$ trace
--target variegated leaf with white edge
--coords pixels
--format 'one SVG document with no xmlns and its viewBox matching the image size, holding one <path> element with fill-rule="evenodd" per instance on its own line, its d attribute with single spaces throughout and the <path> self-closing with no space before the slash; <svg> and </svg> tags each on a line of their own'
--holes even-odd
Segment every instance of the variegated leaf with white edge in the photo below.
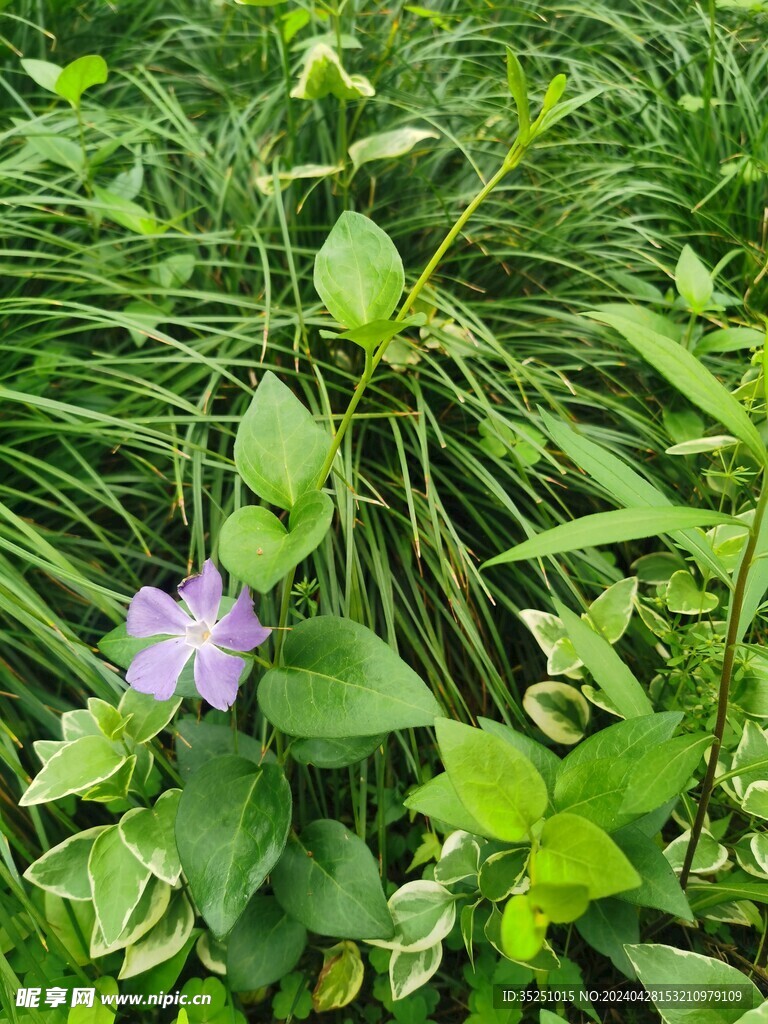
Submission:
<svg viewBox="0 0 768 1024">
<path fill-rule="evenodd" d="M 722 869 L 728 861 L 728 850 L 713 837 L 707 830 L 703 829 L 699 840 L 691 869 L 691 873 L 707 875 Z M 690 839 L 690 829 L 686 831 L 670 843 L 663 851 L 665 857 L 675 871 L 681 871 Z"/>
<path fill-rule="evenodd" d="M 166 911 L 157 924 L 140 939 L 126 948 L 125 956 L 118 979 L 130 978 L 142 973 L 170 959 L 184 947 L 193 929 L 195 917 L 194 912 L 186 895 L 182 890 L 174 893 Z"/>
<path fill-rule="evenodd" d="M 95 921 L 90 943 L 91 956 L 96 958 L 108 955 L 137 942 L 158 923 L 166 912 L 173 891 L 170 886 L 160 880 L 150 876 L 150 880 L 121 933 L 113 942 L 107 944 L 97 917 Z"/>
<path fill-rule="evenodd" d="M 427 880 L 418 880 L 406 884 L 393 893 L 387 904 L 395 927 L 394 937 L 390 940 L 368 940 L 369 944 L 398 951 L 419 952 L 429 949 L 440 943 L 450 931 L 455 921 L 456 905 L 455 897 L 440 883 Z"/>
<path fill-rule="evenodd" d="M 353 100 L 375 95 L 375 90 L 367 78 L 359 74 L 349 74 L 343 66 L 338 54 L 325 43 L 318 43 L 307 52 L 298 82 L 289 95 L 294 99 L 315 100 L 320 99 L 330 94 L 339 99 Z"/>
<path fill-rule="evenodd" d="M 574 687 L 567 684 L 553 681 L 546 681 L 529 686 L 523 697 L 523 708 L 543 733 L 556 742 L 568 745 L 575 744 L 583 736 L 590 717 L 589 705 L 581 693 Z"/>
<path fill-rule="evenodd" d="M 544 654 L 549 656 L 557 642 L 567 636 L 566 631 L 560 619 L 553 614 L 533 609 L 524 609 L 519 612 L 519 616 L 530 631 Z"/>
<path fill-rule="evenodd" d="M 583 664 L 576 651 L 571 639 L 566 636 L 556 642 L 547 659 L 547 673 L 552 676 L 565 675 L 569 678 L 578 679 L 583 678 L 583 673 L 579 670 Z"/>
<path fill-rule="evenodd" d="M 87 735 L 96 736 L 103 735 L 98 723 L 89 710 L 85 708 L 79 708 L 63 713 L 61 721 L 63 740 L 72 741 Z"/>
<path fill-rule="evenodd" d="M 364 164 L 373 161 L 383 159 L 391 159 L 408 154 L 419 142 L 429 139 L 435 139 L 439 137 L 437 133 L 431 130 L 418 128 L 411 126 L 406 126 L 359 139 L 349 146 L 348 152 L 355 171 Z"/>
<path fill-rule="evenodd" d="M 33 742 L 33 748 L 37 756 L 43 765 L 47 764 L 51 757 L 67 744 L 67 740 L 37 740 Z"/>
<path fill-rule="evenodd" d="M 291 183 L 298 180 L 320 180 L 338 173 L 344 169 L 342 164 L 329 165 L 311 164 L 296 166 L 289 170 L 279 170 L 277 176 L 277 182 L 280 192 L 287 188 Z M 272 173 L 256 176 L 254 182 L 255 186 L 263 195 L 270 196 L 274 194 L 275 188 L 275 177 Z"/>
<path fill-rule="evenodd" d="M 736 1024 L 744 1011 L 760 1005 L 763 1000 L 759 991 L 740 970 L 720 960 L 666 945 L 656 944 L 628 944 L 624 948 L 641 982 L 649 992 L 678 989 L 686 985 L 700 987 L 712 986 L 722 989 L 734 986 L 746 986 L 746 1004 L 708 1007 L 677 1006 L 666 1001 L 656 1007 L 663 1024 Z"/>
<path fill-rule="evenodd" d="M 764 820 L 768 820 L 768 781 L 762 780 L 753 782 L 748 787 L 742 801 L 742 808 L 745 813 L 760 818 Z"/>
<path fill-rule="evenodd" d="M 151 695 L 129 688 L 122 695 L 118 708 L 122 716 L 127 719 L 126 732 L 136 743 L 144 743 L 158 734 L 168 725 L 182 703 L 182 697 L 175 698 L 165 701 L 158 701 Z"/>
<path fill-rule="evenodd" d="M 118 825 L 122 841 L 139 861 L 157 877 L 172 885 L 177 882 L 181 873 L 181 867 L 175 837 L 175 822 L 181 793 L 181 789 L 171 789 L 160 795 L 153 808 L 132 808 L 124 814 Z"/>
<path fill-rule="evenodd" d="M 109 827 L 103 825 L 91 828 L 71 836 L 45 853 L 26 870 L 23 877 L 34 885 L 67 899 L 79 901 L 92 899 L 90 879 L 88 872 L 88 862 L 95 839 Z"/>
<path fill-rule="evenodd" d="M 612 715 L 621 719 L 625 718 L 605 694 L 599 689 L 590 684 L 583 684 L 580 688 L 582 693 L 589 702 Z"/>
<path fill-rule="evenodd" d="M 108 779 L 120 770 L 128 759 L 120 754 L 105 736 L 99 732 L 99 736 L 89 735 L 65 744 L 48 760 L 19 801 L 20 806 L 30 806 L 57 800 L 69 795 L 87 790 Z"/>
<path fill-rule="evenodd" d="M 754 782 L 765 780 L 765 768 L 757 768 L 751 771 L 747 768 L 752 763 L 768 760 L 768 738 L 760 727 L 753 721 L 747 720 L 744 725 L 741 739 L 732 759 L 731 770 L 745 769 L 731 779 L 733 788 L 740 798 L 745 797 L 748 787 Z"/>
<path fill-rule="evenodd" d="M 89 856 L 88 871 L 97 922 L 107 945 L 115 942 L 122 933 L 141 898 L 152 876 L 150 870 L 141 863 L 124 843 L 117 826 L 110 826 L 97 836 Z"/>
<path fill-rule="evenodd" d="M 390 961 L 389 970 L 390 981 L 393 999 L 396 1001 L 404 998 L 428 982 L 438 969 L 442 960 L 443 948 L 441 942 L 437 942 L 434 946 L 417 952 L 393 951 Z"/>
<path fill-rule="evenodd" d="M 609 643 L 614 644 L 623 636 L 631 620 L 638 587 L 637 577 L 630 577 L 619 581 L 608 588 L 591 604 L 585 618 Z"/>
<path fill-rule="evenodd" d="M 204 931 L 196 943 L 196 953 L 203 965 L 212 973 L 224 975 L 227 973 L 227 950 L 225 945 L 217 940 L 210 931 Z"/>
<path fill-rule="evenodd" d="M 451 833 L 446 839 L 442 847 L 440 858 L 435 867 L 435 878 L 437 882 L 444 884 L 451 884 L 462 880 L 475 878 L 479 870 L 480 844 L 486 845 L 483 839 L 464 831 L 458 830 Z"/>
<path fill-rule="evenodd" d="M 768 836 L 764 833 L 751 833 L 742 837 L 738 842 L 733 845 L 733 849 L 738 865 L 749 874 L 759 878 L 768 880 Z"/>
</svg>

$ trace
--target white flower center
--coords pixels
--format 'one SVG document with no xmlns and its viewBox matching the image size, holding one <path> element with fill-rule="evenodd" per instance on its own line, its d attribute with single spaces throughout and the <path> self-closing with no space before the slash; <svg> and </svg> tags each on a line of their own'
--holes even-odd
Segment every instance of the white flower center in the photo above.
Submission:
<svg viewBox="0 0 768 1024">
<path fill-rule="evenodd" d="M 188 645 L 196 649 L 202 648 L 209 640 L 211 633 L 211 627 L 206 623 L 197 621 L 186 627 L 185 641 Z"/>
</svg>

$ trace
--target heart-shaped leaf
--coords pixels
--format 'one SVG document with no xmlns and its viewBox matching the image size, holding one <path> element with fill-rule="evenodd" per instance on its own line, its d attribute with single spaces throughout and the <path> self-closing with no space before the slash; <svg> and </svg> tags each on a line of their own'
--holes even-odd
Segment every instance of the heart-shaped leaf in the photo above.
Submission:
<svg viewBox="0 0 768 1024">
<path fill-rule="evenodd" d="M 55 85 L 55 92 L 60 96 L 68 100 L 74 108 L 79 108 L 82 95 L 90 86 L 106 83 L 108 75 L 107 64 L 100 55 L 87 55 L 77 59 L 64 67 L 57 79 Z"/>
<path fill-rule="evenodd" d="M 388 939 L 393 935 L 394 927 L 385 899 L 376 861 L 364 841 L 334 820 L 318 820 L 308 825 L 299 836 L 293 836 L 272 874 L 272 884 L 279 903 L 290 916 L 318 934 L 340 937 L 371 939 Z"/>
<path fill-rule="evenodd" d="M 259 766 L 244 758 L 228 755 L 207 761 L 191 778 L 182 793 L 176 820 L 176 838 L 180 860 L 196 903 L 215 935 L 221 937 L 229 932 L 254 894 L 279 859 L 286 842 L 290 825 L 292 804 L 290 788 L 281 769 L 271 763 Z"/>
<path fill-rule="evenodd" d="M 417 313 L 412 316 L 400 321 L 394 320 L 375 320 L 339 334 L 324 330 L 320 330 L 321 337 L 330 340 L 351 341 L 368 351 L 373 352 L 381 343 L 390 341 L 392 338 L 410 328 L 423 325 L 426 321 L 426 315 L 422 313 Z"/>
<path fill-rule="evenodd" d="M 298 499 L 290 514 L 288 530 L 274 514 L 264 507 L 246 506 L 231 515 L 222 528 L 219 541 L 219 556 L 224 567 L 259 593 L 266 593 L 293 568 L 316 549 L 329 529 L 333 516 L 333 504 L 329 496 L 320 491 L 310 491 Z"/>
<path fill-rule="evenodd" d="M 329 738 L 363 736 L 411 727 L 431 725 L 442 712 L 432 693 L 416 674 L 386 643 L 365 627 L 351 620 L 327 616 L 319 616 L 300 623 L 288 635 L 283 652 L 284 665 L 268 670 L 259 685 L 258 698 L 262 710 L 269 720 L 284 732 L 298 737 Z"/>
<path fill-rule="evenodd" d="M 350 328 L 356 328 L 374 321 L 389 319 L 401 297 L 404 285 L 404 270 L 398 251 L 389 236 L 370 219 L 360 214 L 347 211 L 341 214 L 315 259 L 314 278 L 315 288 L 331 314 L 338 322 Z"/>
<path fill-rule="evenodd" d="M 262 379 L 238 429 L 234 449 L 236 468 L 246 484 L 262 499 L 283 509 L 290 509 L 303 494 L 315 488 L 330 445 L 329 435 L 315 422 L 311 413 L 273 372 L 267 372 Z"/>
</svg>

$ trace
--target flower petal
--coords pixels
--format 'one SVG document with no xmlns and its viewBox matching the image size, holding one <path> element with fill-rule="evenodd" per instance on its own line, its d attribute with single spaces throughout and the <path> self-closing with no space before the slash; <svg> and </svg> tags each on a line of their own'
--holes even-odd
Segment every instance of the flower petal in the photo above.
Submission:
<svg viewBox="0 0 768 1024">
<path fill-rule="evenodd" d="M 210 643 L 206 643 L 197 652 L 194 668 L 195 684 L 200 695 L 215 708 L 225 711 L 234 703 L 237 695 L 239 678 L 245 663 L 244 659 L 227 654 L 219 650 Z"/>
<path fill-rule="evenodd" d="M 213 627 L 210 639 L 215 645 L 237 651 L 249 651 L 263 643 L 271 633 L 271 628 L 262 626 L 253 610 L 253 603 L 248 589 L 244 587 L 230 611 Z"/>
<path fill-rule="evenodd" d="M 167 700 L 173 695 L 179 677 L 193 650 L 181 637 L 161 641 L 139 652 L 133 659 L 126 675 L 127 682 L 137 691 L 154 695 L 157 700 Z"/>
<path fill-rule="evenodd" d="M 197 621 L 206 623 L 211 627 L 216 621 L 222 594 L 222 579 L 220 573 L 211 560 L 207 559 L 204 563 L 201 573 L 186 578 L 178 587 L 178 592 L 180 596 L 186 603 Z"/>
<path fill-rule="evenodd" d="M 190 618 L 182 608 L 167 594 L 155 587 L 142 587 L 133 598 L 128 609 L 126 628 L 128 635 L 141 638 L 164 634 L 175 636 L 184 635 L 186 628 L 190 623 Z"/>
</svg>

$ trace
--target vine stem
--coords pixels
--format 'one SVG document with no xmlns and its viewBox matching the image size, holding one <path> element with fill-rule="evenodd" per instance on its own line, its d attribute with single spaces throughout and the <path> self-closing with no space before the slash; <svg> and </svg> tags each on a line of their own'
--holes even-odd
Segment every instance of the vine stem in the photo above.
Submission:
<svg viewBox="0 0 768 1024">
<path fill-rule="evenodd" d="M 516 143 L 499 169 L 475 196 L 451 228 L 429 261 L 424 270 L 406 297 L 394 319 L 402 321 L 430 279 L 445 254 L 480 205 L 509 172 L 519 165 L 528 147 Z M 337 430 L 318 478 L 318 487 L 322 486 L 330 473 L 337 453 L 352 420 L 356 409 L 377 367 L 381 361 L 392 339 L 380 343 L 375 355 L 367 349 L 365 368 Z"/>
<path fill-rule="evenodd" d="M 749 572 L 752 565 L 763 518 L 768 504 L 768 482 L 764 471 L 760 494 L 753 523 L 734 586 L 728 622 L 724 655 L 719 687 L 717 713 L 713 736 L 713 744 L 711 749 L 698 807 L 680 877 L 680 884 L 684 889 L 687 884 L 695 854 L 712 794 L 715 786 L 715 775 L 727 719 L 727 710 L 736 652 L 739 640 L 739 627 Z"/>
</svg>

